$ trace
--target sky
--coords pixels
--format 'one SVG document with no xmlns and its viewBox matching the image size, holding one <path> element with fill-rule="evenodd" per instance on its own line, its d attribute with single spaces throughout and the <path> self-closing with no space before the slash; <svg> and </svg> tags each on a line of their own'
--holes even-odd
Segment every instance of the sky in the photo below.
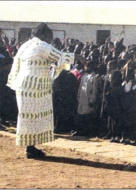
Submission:
<svg viewBox="0 0 136 190">
<path fill-rule="evenodd" d="M 0 1 L 0 9 L 1 7 L 0 16 L 0 21 L 22 21 L 45 22 L 51 22 L 72 23 L 76 23 L 99 24 L 125 24 L 136 25 L 136 1 Z"/>
</svg>

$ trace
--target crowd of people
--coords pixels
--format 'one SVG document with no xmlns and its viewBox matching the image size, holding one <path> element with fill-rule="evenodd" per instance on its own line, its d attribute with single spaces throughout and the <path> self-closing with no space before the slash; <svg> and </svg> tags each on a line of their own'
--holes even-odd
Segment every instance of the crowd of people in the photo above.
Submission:
<svg viewBox="0 0 136 190">
<path fill-rule="evenodd" d="M 14 57 L 17 52 L 18 46 L 15 42 L 17 41 L 13 38 L 10 41 L 8 38 L 2 30 L 0 30 L 0 123 L 6 125 L 8 125 L 16 123 L 17 119 L 17 112 L 18 114 L 17 107 L 15 93 L 15 92 L 8 87 L 6 86 L 9 72 L 10 72 L 12 66 L 13 60 Z"/>
<path fill-rule="evenodd" d="M 135 55 L 136 56 L 136 45 L 131 45 L 127 47 L 123 44 L 124 39 L 123 38 L 113 42 L 108 38 L 103 45 L 97 45 L 92 42 L 90 43 L 83 43 L 78 40 L 71 39 L 67 39 L 65 45 L 61 44 L 59 39 L 53 42 L 56 46 L 63 51 L 74 53 L 75 59 L 70 71 L 63 70 L 57 79 L 54 80 L 53 87 L 54 113 L 55 132 L 65 132 L 72 131 L 73 136 L 83 136 L 109 138 L 113 142 L 117 142 L 127 144 L 136 144 L 136 79 L 135 69 L 136 63 Z"/>
<path fill-rule="evenodd" d="M 109 138 L 112 142 L 116 142 L 128 144 L 136 144 L 136 71 L 136 46 L 132 45 L 127 47 L 123 44 L 124 39 L 123 38 L 113 42 L 109 39 L 106 39 L 105 43 L 101 45 L 88 42 L 84 43 L 76 39 L 67 38 L 63 43 L 59 38 L 55 38 L 52 43 L 54 47 L 63 52 L 67 52 L 74 53 L 74 61 L 69 70 L 63 69 L 59 75 L 53 80 L 52 87 L 53 107 L 55 133 L 65 133 L 70 132 L 74 136 L 98 137 L 103 138 Z M 10 43 L 8 39 L 0 30 L 0 68 L 0 117 L 2 125 L 7 123 L 5 121 L 16 122 L 18 113 L 15 94 L 13 90 L 6 86 L 8 74 L 9 74 L 14 57 L 18 51 L 19 45 L 15 45 L 15 39 L 12 39 Z M 55 73 L 53 70 L 53 65 L 59 64 L 56 62 L 51 65 L 51 72 Z"/>
</svg>

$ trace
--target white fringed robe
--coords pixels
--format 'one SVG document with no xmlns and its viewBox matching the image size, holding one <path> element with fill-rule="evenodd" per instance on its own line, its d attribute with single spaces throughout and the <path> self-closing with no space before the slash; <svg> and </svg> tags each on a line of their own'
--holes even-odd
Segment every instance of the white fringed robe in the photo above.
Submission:
<svg viewBox="0 0 136 190">
<path fill-rule="evenodd" d="M 53 127 L 53 121 L 52 98 L 52 91 L 50 75 L 50 69 L 51 63 L 59 62 L 59 67 L 61 67 L 62 61 L 62 53 L 49 44 L 40 40 L 40 39 L 35 37 L 23 44 L 18 51 L 17 55 L 15 56 L 11 71 L 9 75 L 8 80 L 7 86 L 16 91 L 16 95 L 19 113 L 18 114 L 16 141 L 16 144 L 21 146 L 25 145 L 25 146 L 45 143 L 54 140 Z M 67 54 L 65 54 L 66 60 L 65 58 L 65 63 L 70 62 L 70 56 Z"/>
</svg>

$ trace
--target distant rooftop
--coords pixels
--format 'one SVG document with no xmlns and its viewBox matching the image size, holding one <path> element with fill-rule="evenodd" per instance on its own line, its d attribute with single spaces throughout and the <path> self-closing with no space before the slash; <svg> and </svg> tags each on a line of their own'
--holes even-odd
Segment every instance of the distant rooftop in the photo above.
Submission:
<svg viewBox="0 0 136 190">
<path fill-rule="evenodd" d="M 0 21 L 14 21 L 37 22 L 45 22 L 68 23 L 72 23 L 93 24 L 103 24 L 126 25 L 136 25 L 136 2 L 134 1 L 0 1 Z"/>
</svg>

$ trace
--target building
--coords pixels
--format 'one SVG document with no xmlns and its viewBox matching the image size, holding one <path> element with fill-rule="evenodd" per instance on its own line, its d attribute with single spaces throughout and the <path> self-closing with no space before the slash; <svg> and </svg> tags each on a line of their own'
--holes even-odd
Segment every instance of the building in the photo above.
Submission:
<svg viewBox="0 0 136 190">
<path fill-rule="evenodd" d="M 57 6 L 43 2 L 37 2 L 33 3 L 29 2 L 29 4 L 21 4 L 25 7 L 22 15 L 21 13 L 22 7 L 20 6 L 20 2 L 16 2 L 16 6 L 12 5 L 13 3 L 8 7 L 13 14 L 14 15 L 10 14 L 10 16 L 0 13 L 0 27 L 6 34 L 10 38 L 15 37 L 18 41 L 23 41 L 29 38 L 31 33 L 31 30 L 37 26 L 39 22 L 46 22 L 52 29 L 54 34 L 54 38 L 58 37 L 62 40 L 69 37 L 70 38 L 78 39 L 84 42 L 88 41 L 92 41 L 95 43 L 102 44 L 108 36 L 112 41 L 124 37 L 124 44 L 128 45 L 132 44 L 136 44 L 136 23 L 135 19 L 133 19 L 136 13 L 136 8 L 132 6 L 129 8 L 126 6 L 114 6 L 117 4 L 109 4 L 105 7 L 98 6 L 102 2 L 98 2 L 97 5 L 91 4 L 78 4 L 67 4 L 70 6 L 61 5 Z M 7 5 L 0 3 L 2 7 L 7 9 Z M 53 11 L 53 15 L 49 14 Z M 47 5 L 49 6 L 47 10 Z"/>
</svg>

